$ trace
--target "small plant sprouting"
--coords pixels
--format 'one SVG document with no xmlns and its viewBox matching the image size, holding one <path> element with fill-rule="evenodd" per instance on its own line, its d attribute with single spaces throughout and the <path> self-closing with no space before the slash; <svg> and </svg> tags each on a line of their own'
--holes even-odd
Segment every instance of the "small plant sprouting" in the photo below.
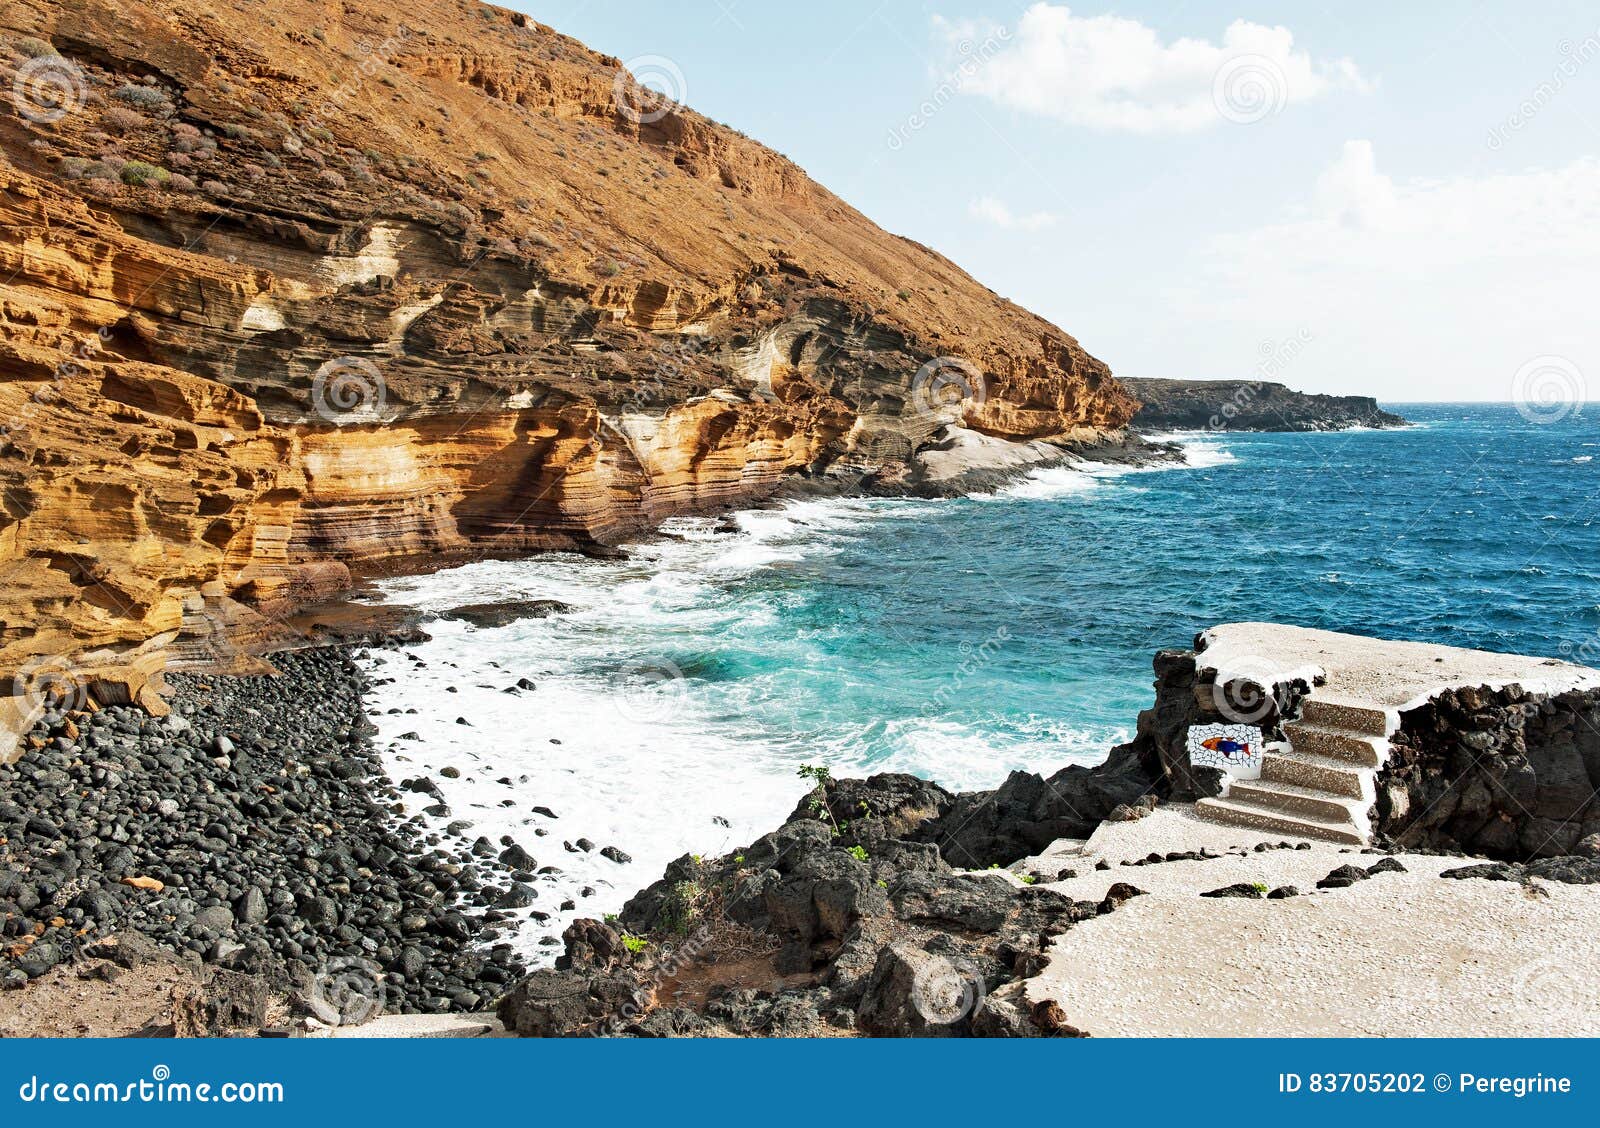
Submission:
<svg viewBox="0 0 1600 1128">
<path fill-rule="evenodd" d="M 869 861 L 869 856 L 867 850 L 862 846 L 858 844 L 848 848 L 848 852 L 851 856 L 864 863 Z"/>
<path fill-rule="evenodd" d="M 735 855 L 734 862 L 737 865 L 742 865 L 745 860 L 745 856 L 741 853 Z"/>
<path fill-rule="evenodd" d="M 605 913 L 603 919 L 605 923 L 616 923 L 619 919 L 618 913 Z"/>
<path fill-rule="evenodd" d="M 1261 894 L 1265 894 L 1268 892 L 1269 888 L 1266 883 L 1258 882 L 1254 882 L 1250 885 L 1255 891 Z"/>
<path fill-rule="evenodd" d="M 1028 874 L 1019 875 L 1019 880 L 1026 885 L 1032 885 L 1036 883 L 1038 879 L 1036 875 Z"/>
<path fill-rule="evenodd" d="M 831 823 L 834 835 L 842 834 L 842 828 L 828 807 L 826 789 L 833 780 L 826 765 L 801 764 L 796 773 L 803 778 L 813 781 L 814 787 L 808 798 L 808 806 L 812 813 L 821 818 L 825 818 Z"/>
<path fill-rule="evenodd" d="M 630 953 L 637 954 L 645 950 L 649 945 L 649 940 L 624 931 L 622 938 L 625 947 Z"/>
<path fill-rule="evenodd" d="M 678 935 L 687 936 L 700 917 L 704 890 L 697 881 L 680 881 L 672 886 L 662 904 L 658 919 L 658 927 Z"/>
</svg>

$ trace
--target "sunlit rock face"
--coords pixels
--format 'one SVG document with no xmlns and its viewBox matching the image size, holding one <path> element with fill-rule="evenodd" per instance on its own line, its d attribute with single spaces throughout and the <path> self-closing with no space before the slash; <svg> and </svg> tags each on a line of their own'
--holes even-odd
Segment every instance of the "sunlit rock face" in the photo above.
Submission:
<svg viewBox="0 0 1600 1128">
<path fill-rule="evenodd" d="M 823 489 L 895 488 L 933 437 L 950 425 L 1003 440 L 1081 440 L 1124 427 L 1136 406 L 1104 366 L 1059 329 L 994 295 L 934 252 L 880 230 L 775 152 L 635 86 L 618 63 L 510 12 L 449 2 L 73 2 L 9 8 L 3 80 L 19 111 L 0 121 L 0 446 L 0 674 L 50 656 L 91 654 L 110 668 L 155 643 L 180 662 L 244 663 L 290 610 L 338 593 L 362 567 L 421 567 L 446 558 L 608 546 L 668 516 L 752 502 L 799 476 Z"/>
</svg>

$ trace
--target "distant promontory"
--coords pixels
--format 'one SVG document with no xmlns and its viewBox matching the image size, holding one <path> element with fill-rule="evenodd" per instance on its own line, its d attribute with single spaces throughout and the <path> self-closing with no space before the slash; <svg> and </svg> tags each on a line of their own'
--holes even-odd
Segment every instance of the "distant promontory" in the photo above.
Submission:
<svg viewBox="0 0 1600 1128">
<path fill-rule="evenodd" d="M 1121 378 L 1120 382 L 1143 404 L 1130 425 L 1144 433 L 1168 430 L 1303 431 L 1331 431 L 1361 427 L 1384 428 L 1407 425 L 1407 419 L 1381 409 L 1373 397 L 1306 394 L 1274 382 L 1242 380 L 1197 380 Z"/>
</svg>

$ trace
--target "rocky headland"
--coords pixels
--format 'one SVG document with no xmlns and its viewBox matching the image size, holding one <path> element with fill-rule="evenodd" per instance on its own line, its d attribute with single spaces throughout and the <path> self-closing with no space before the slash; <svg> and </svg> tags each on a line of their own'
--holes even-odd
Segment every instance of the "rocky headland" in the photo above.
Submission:
<svg viewBox="0 0 1600 1128">
<path fill-rule="evenodd" d="M 1148 433 L 1189 430 L 1295 432 L 1398 427 L 1407 425 L 1407 419 L 1381 409 L 1373 397 L 1299 393 L 1280 383 L 1255 380 L 1188 380 L 1141 378 L 1125 378 L 1122 383 L 1141 404 L 1130 425 L 1136 430 Z"/>
</svg>

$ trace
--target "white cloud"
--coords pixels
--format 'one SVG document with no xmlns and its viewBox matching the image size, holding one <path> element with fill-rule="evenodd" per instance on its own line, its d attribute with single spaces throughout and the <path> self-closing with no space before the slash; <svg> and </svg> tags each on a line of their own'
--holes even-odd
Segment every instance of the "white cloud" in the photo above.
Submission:
<svg viewBox="0 0 1600 1128">
<path fill-rule="evenodd" d="M 998 227 L 1009 230 L 1037 231 L 1054 226 L 1060 220 L 1056 214 L 1046 211 L 1041 211 L 1020 215 L 1015 214 L 1007 204 L 992 196 L 983 196 L 972 201 L 969 205 L 969 214 L 973 217 Z"/>
<path fill-rule="evenodd" d="M 1267 224 L 1206 240 L 1174 291 L 1179 319 L 1200 339 L 1205 374 L 1220 375 L 1249 355 L 1254 343 L 1308 331 L 1316 340 L 1283 378 L 1314 390 L 1353 390 L 1448 399 L 1509 399 L 1516 370 L 1534 357 L 1564 356 L 1600 388 L 1600 330 L 1591 314 L 1594 263 L 1600 260 L 1600 159 L 1584 158 L 1559 167 L 1428 179 L 1397 179 L 1383 172 L 1371 142 L 1353 139 L 1319 177 L 1306 200 Z"/>
<path fill-rule="evenodd" d="M 1097 129 L 1144 133 L 1194 131 L 1227 121 L 1254 121 L 1335 89 L 1367 90 L 1372 86 L 1351 59 L 1315 60 L 1306 50 L 1295 50 L 1292 31 L 1282 26 L 1269 27 L 1240 20 L 1228 25 L 1220 43 L 1184 37 L 1165 44 L 1155 30 L 1135 20 L 1112 15 L 1078 17 L 1066 6 L 1038 2 L 1025 11 L 1015 29 L 1003 34 L 1006 47 L 981 62 L 963 82 L 963 90 L 980 93 L 1006 106 Z M 936 19 L 935 26 L 959 51 L 967 52 L 987 28 Z"/>
</svg>

